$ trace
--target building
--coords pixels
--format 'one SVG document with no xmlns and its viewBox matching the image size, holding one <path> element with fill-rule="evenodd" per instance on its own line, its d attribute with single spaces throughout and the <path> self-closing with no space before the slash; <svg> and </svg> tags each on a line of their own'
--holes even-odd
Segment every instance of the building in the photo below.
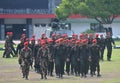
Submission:
<svg viewBox="0 0 120 83">
<path fill-rule="evenodd" d="M 13 38 L 15 39 L 19 39 L 22 33 L 26 33 L 27 35 L 27 37 L 31 37 L 32 34 L 35 33 L 35 32 L 37 28 L 33 27 L 36 26 L 47 27 L 51 21 L 51 19 L 55 18 L 54 9 L 56 7 L 55 2 L 55 0 L 10 0 L 12 1 L 5 0 L 1 0 L 0 3 L 0 39 L 3 40 L 5 39 L 6 33 L 6 32 L 11 31 L 15 34 L 14 35 Z"/>
<path fill-rule="evenodd" d="M 41 34 L 45 32 L 45 31 L 49 26 L 50 22 L 51 24 L 52 19 L 56 18 L 54 11 L 55 7 L 59 6 L 59 4 L 63 1 L 61 0 L 12 0 L 8 2 L 8 0 L 0 0 L 0 39 L 3 40 L 5 39 L 6 33 L 6 32 L 11 31 L 14 33 L 13 39 L 19 39 L 22 33 L 26 33 L 28 38 L 29 37 L 31 37 L 33 33 L 34 34 L 36 35 L 36 38 L 39 38 Z M 94 19 L 90 19 L 79 15 L 71 15 L 67 20 L 68 23 L 71 23 L 71 29 L 77 34 L 79 34 L 83 32 L 88 29 L 89 29 L 94 26 L 95 27 L 99 25 Z M 111 29 L 113 33 L 113 34 L 117 35 L 120 34 L 119 30 L 120 22 L 120 17 L 117 17 L 114 22 L 114 23 L 109 26 L 113 28 Z"/>
</svg>

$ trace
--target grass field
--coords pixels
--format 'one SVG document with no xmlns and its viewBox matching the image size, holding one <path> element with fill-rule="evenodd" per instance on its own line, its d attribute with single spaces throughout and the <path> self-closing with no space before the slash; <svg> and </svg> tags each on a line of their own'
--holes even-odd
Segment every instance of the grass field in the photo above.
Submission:
<svg viewBox="0 0 120 83">
<path fill-rule="evenodd" d="M 120 83 L 120 49 L 113 49 L 112 57 L 112 61 L 108 62 L 106 57 L 106 51 L 105 49 L 104 57 L 104 61 L 101 61 L 100 63 L 101 69 L 101 73 L 102 77 L 99 78 L 95 76 L 94 77 L 90 77 L 90 75 L 87 76 L 87 78 L 83 78 L 72 76 L 70 76 L 64 75 L 64 78 L 62 79 L 55 78 L 55 76 L 53 77 L 49 77 L 49 75 L 47 80 L 42 80 L 40 79 L 40 75 L 35 73 L 33 69 L 30 70 L 29 80 L 25 80 L 22 78 L 21 71 L 18 64 L 17 60 L 19 59 L 15 58 L 2 58 L 2 55 L 3 51 L 0 51 L 0 83 Z M 116 42 L 116 45 L 120 45 L 120 42 Z"/>
</svg>

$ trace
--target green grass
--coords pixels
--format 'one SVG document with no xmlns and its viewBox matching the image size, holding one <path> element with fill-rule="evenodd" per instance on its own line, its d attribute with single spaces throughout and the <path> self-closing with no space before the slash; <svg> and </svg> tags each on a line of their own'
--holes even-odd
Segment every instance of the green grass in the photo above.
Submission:
<svg viewBox="0 0 120 83">
<path fill-rule="evenodd" d="M 63 79 L 58 79 L 54 77 L 49 77 L 48 75 L 48 80 L 40 80 L 40 75 L 33 72 L 33 70 L 30 71 L 30 77 L 29 75 L 30 80 L 27 81 L 21 78 L 21 70 L 19 68 L 18 62 L 18 58 L 2 58 L 3 51 L 0 51 L 0 76 L 4 76 L 2 77 L 0 77 L 0 83 L 120 83 L 120 49 L 113 49 L 112 56 L 112 61 L 108 62 L 106 56 L 107 52 L 105 49 L 104 57 L 104 61 L 100 61 L 101 71 L 101 73 L 102 77 L 98 78 L 96 76 L 92 77 L 90 77 L 89 74 L 87 78 L 83 78 L 72 76 L 65 76 L 65 78 Z M 118 41 L 117 40 L 116 45 L 120 45 L 120 42 Z M 7 69 L 5 68 L 8 67 Z"/>
</svg>

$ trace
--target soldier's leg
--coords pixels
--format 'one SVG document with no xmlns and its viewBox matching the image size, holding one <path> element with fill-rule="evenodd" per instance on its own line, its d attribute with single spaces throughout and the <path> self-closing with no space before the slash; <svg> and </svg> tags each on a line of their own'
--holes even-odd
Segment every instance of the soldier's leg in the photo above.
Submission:
<svg viewBox="0 0 120 83">
<path fill-rule="evenodd" d="M 84 75 L 84 70 L 85 70 L 84 66 L 85 66 L 83 61 L 81 59 L 81 75 L 82 73 L 81 77 L 85 76 Z"/>
<path fill-rule="evenodd" d="M 100 58 L 103 62 L 104 58 L 103 60 L 104 56 L 103 58 L 104 54 L 104 49 L 101 49 L 100 51 L 101 53 L 99 54 L 101 54 Z"/>
<path fill-rule="evenodd" d="M 80 68 L 81 66 L 80 61 L 78 61 L 77 66 L 78 76 L 80 76 Z"/>
<path fill-rule="evenodd" d="M 25 66 L 22 65 L 21 67 L 22 69 L 22 74 L 23 76 L 21 77 L 25 78 Z"/>
<path fill-rule="evenodd" d="M 49 60 L 48 65 L 48 75 L 50 75 L 50 70 L 51 64 Z"/>
<path fill-rule="evenodd" d="M 101 76 L 100 73 L 100 68 L 99 61 L 96 62 L 97 72 L 97 76 L 100 77 Z"/>
<path fill-rule="evenodd" d="M 54 64 L 54 62 L 50 62 L 50 76 L 53 76 Z"/>
<path fill-rule="evenodd" d="M 13 56 L 11 57 L 15 57 L 15 54 L 14 56 L 13 51 L 12 51 L 9 53 Z"/>
<path fill-rule="evenodd" d="M 71 63 L 71 74 L 74 75 L 74 66 L 72 62 Z"/>
<path fill-rule="evenodd" d="M 15 56 L 16 56 L 16 51 L 14 47 L 12 45 L 11 47 L 12 51 L 13 51 Z"/>
<path fill-rule="evenodd" d="M 47 77 L 47 68 L 45 68 L 43 72 L 44 72 L 44 79 L 47 79 L 46 75 Z"/>
<path fill-rule="evenodd" d="M 64 72 L 64 61 L 61 61 L 60 65 L 59 69 L 60 67 L 60 76 L 62 79 Z"/>
<path fill-rule="evenodd" d="M 43 68 L 41 66 L 40 69 L 41 79 L 43 79 L 43 73 L 44 75 L 43 71 Z"/>
<path fill-rule="evenodd" d="M 25 76 L 26 80 L 28 80 L 29 70 L 29 66 L 27 64 L 25 71 L 26 78 Z"/>
<path fill-rule="evenodd" d="M 3 58 L 7 57 L 6 56 L 6 49 L 5 49 L 3 54 Z"/>
<path fill-rule="evenodd" d="M 107 60 L 110 61 L 112 52 L 112 48 L 108 48 L 107 51 L 108 49 L 107 54 Z"/>
<path fill-rule="evenodd" d="M 10 58 L 10 52 L 8 51 L 6 51 L 6 58 Z"/>
<path fill-rule="evenodd" d="M 69 61 L 67 62 L 66 63 L 66 71 L 69 76 L 70 66 L 70 61 Z"/>
</svg>

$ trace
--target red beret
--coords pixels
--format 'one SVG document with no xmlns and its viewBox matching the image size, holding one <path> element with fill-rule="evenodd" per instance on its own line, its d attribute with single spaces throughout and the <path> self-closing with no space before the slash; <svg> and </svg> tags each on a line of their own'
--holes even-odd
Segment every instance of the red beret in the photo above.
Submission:
<svg viewBox="0 0 120 83">
<path fill-rule="evenodd" d="M 45 36 L 45 33 L 44 33 L 40 36 Z"/>
<path fill-rule="evenodd" d="M 28 43 L 28 42 L 24 42 L 24 46 L 29 44 Z"/>
<path fill-rule="evenodd" d="M 87 43 L 87 41 L 88 40 L 84 39 L 83 38 L 82 43 Z"/>
<path fill-rule="evenodd" d="M 42 46 L 43 45 L 47 43 L 44 41 L 41 42 Z"/>
<path fill-rule="evenodd" d="M 85 34 L 80 34 L 80 37 L 83 37 L 84 35 Z"/>
<path fill-rule="evenodd" d="M 58 39 L 54 42 L 59 43 L 59 39 Z"/>
<path fill-rule="evenodd" d="M 48 39 L 49 44 L 50 43 L 54 41 L 52 39 Z"/>
<path fill-rule="evenodd" d="M 78 40 L 77 39 L 76 44 L 79 44 L 81 42 Z"/>
<path fill-rule="evenodd" d="M 52 37 L 55 37 L 56 35 L 57 34 L 52 34 Z"/>
<path fill-rule="evenodd" d="M 93 43 L 97 43 L 97 40 L 95 39 L 91 42 Z"/>
<path fill-rule="evenodd" d="M 10 35 L 14 34 L 12 33 L 14 32 L 9 32 Z"/>
<path fill-rule="evenodd" d="M 29 41 L 29 38 L 26 38 L 26 41 Z"/>
<path fill-rule="evenodd" d="M 100 34 L 96 34 L 97 39 L 99 35 Z"/>
<path fill-rule="evenodd" d="M 32 34 L 32 37 L 35 37 L 35 34 Z"/>
<path fill-rule="evenodd" d="M 64 37 L 68 37 L 68 35 L 66 34 L 61 35 Z"/>
<path fill-rule="evenodd" d="M 10 35 L 10 32 L 7 32 L 7 35 Z"/>
<path fill-rule="evenodd" d="M 91 33 L 88 35 L 91 37 L 94 35 Z"/>
<path fill-rule="evenodd" d="M 35 38 L 31 38 L 31 41 L 35 41 Z"/>
</svg>

